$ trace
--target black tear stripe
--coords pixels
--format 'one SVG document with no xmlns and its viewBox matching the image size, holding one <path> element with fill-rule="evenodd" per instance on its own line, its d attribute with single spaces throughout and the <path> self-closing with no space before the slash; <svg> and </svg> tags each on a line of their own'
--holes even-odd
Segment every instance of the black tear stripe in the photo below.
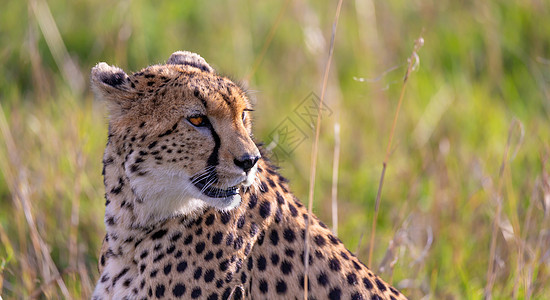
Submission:
<svg viewBox="0 0 550 300">
<path fill-rule="evenodd" d="M 214 140 L 215 145 L 213 150 L 207 161 L 207 165 L 215 167 L 219 164 L 219 149 L 221 145 L 221 143 L 220 139 L 218 135 L 210 123 L 207 127 L 210 131 Z"/>
</svg>

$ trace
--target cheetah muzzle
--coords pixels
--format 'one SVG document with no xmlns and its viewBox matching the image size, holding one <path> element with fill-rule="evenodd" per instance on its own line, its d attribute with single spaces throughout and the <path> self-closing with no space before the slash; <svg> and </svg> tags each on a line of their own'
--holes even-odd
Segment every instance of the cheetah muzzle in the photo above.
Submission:
<svg viewBox="0 0 550 300">
<path fill-rule="evenodd" d="M 286 181 L 260 152 L 252 137 L 250 112 L 252 108 L 246 93 L 232 81 L 219 75 L 197 54 L 179 51 L 171 55 L 166 64 L 150 66 L 130 75 L 119 68 L 100 63 L 91 70 L 91 86 L 97 98 L 103 100 L 109 112 L 108 139 L 103 159 L 103 170 L 105 190 L 105 218 L 106 232 L 99 263 L 100 274 L 92 299 L 246 299 L 303 299 L 306 275 L 304 262 L 306 222 L 310 221 L 308 288 L 310 299 L 406 299 L 401 293 L 373 273 L 352 254 L 322 221 L 307 214 L 307 209 L 290 191 Z"/>
</svg>

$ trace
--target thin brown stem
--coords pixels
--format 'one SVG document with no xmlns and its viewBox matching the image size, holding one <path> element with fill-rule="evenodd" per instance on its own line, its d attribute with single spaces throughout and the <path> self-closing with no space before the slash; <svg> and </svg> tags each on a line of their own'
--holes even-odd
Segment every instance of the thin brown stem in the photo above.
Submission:
<svg viewBox="0 0 550 300">
<path fill-rule="evenodd" d="M 384 178 L 389 158 L 393 139 L 398 117 L 404 96 L 405 89 L 408 81 L 409 76 L 415 66 L 418 62 L 418 58 L 417 51 L 423 46 L 424 41 L 421 35 L 415 42 L 415 45 L 412 53 L 408 60 L 408 64 L 406 72 L 404 77 L 399 99 L 394 117 L 387 147 L 383 163 L 383 167 L 380 179 L 375 203 L 375 210 L 373 219 L 369 249 L 368 266 L 371 267 L 373 250 L 376 231 L 376 227 L 379 209 L 382 188 L 383 186 Z"/>
<path fill-rule="evenodd" d="M 304 264 L 305 268 L 304 275 L 304 299 L 308 300 L 308 282 L 309 260 L 309 232 L 312 216 L 313 201 L 315 182 L 316 167 L 317 161 L 319 137 L 320 136 L 321 114 L 327 85 L 328 81 L 328 77 L 332 60 L 334 47 L 334 42 L 340 13 L 343 0 L 339 0 L 336 11 L 332 28 L 331 40 L 329 49 L 329 53 L 325 69 L 321 91 L 321 95 L 317 113 L 317 118 L 315 130 L 315 137 L 312 148 L 312 156 L 310 174 L 310 179 L 308 203 L 308 216 L 306 224 L 304 259 Z"/>
<path fill-rule="evenodd" d="M 337 121 L 334 125 L 334 134 L 335 140 L 333 160 L 332 188 L 331 199 L 332 197 L 332 230 L 337 237 L 338 233 L 338 201 L 337 197 L 338 187 L 338 170 L 339 166 L 340 146 L 340 123 Z"/>
<path fill-rule="evenodd" d="M 262 47 L 260 54 L 256 59 L 250 72 L 245 76 L 245 82 L 249 82 L 252 77 L 255 73 L 259 67 L 266 53 L 266 52 L 270 45 L 275 33 L 286 10 L 291 0 L 286 0 L 269 32 L 265 41 Z"/>
<path fill-rule="evenodd" d="M 484 294 L 484 299 L 492 299 L 492 290 L 496 276 L 495 268 L 494 264 L 496 255 L 496 251 L 498 230 L 500 226 L 500 218 L 502 211 L 502 191 L 504 172 L 508 166 L 510 147 L 514 129 L 517 125 L 523 132 L 523 125 L 518 120 L 514 120 L 510 126 L 508 133 L 508 136 L 499 173 L 498 183 L 495 197 L 497 205 L 492 230 L 492 234 L 490 248 L 490 253 L 488 265 L 486 284 Z M 514 156 L 518 149 L 517 147 L 512 156 Z"/>
</svg>

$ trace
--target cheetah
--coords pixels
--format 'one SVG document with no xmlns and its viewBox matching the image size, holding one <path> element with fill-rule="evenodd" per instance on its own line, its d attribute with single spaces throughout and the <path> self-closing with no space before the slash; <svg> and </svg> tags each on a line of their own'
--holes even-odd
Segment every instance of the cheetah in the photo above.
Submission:
<svg viewBox="0 0 550 300">
<path fill-rule="evenodd" d="M 252 137 L 250 112 L 253 108 L 244 90 L 227 78 L 220 75 L 198 54 L 180 51 L 172 54 L 165 64 L 150 66 L 130 75 L 119 68 L 100 63 L 91 70 L 91 86 L 97 98 L 105 101 L 109 114 L 108 138 L 103 160 L 103 169 L 106 205 L 105 216 L 106 234 L 99 262 L 100 276 L 91 299 L 145 299 L 158 298 L 209 299 L 302 299 L 304 295 L 304 246 L 306 222 L 311 217 L 308 286 L 309 299 L 406 299 L 399 291 L 374 274 L 351 253 L 323 222 L 313 216 L 309 216 L 305 207 L 289 190 L 287 182 L 265 156 Z"/>
</svg>

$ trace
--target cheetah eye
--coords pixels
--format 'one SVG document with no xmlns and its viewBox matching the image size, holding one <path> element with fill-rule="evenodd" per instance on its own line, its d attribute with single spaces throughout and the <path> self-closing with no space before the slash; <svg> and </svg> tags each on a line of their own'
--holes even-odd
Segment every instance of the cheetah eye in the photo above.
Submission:
<svg viewBox="0 0 550 300">
<path fill-rule="evenodd" d="M 193 125 L 197 127 L 202 127 L 207 126 L 209 122 L 208 121 L 207 117 L 203 115 L 199 115 L 197 116 L 189 117 L 187 120 Z"/>
<path fill-rule="evenodd" d="M 246 112 L 243 111 L 242 116 L 242 120 L 244 124 L 246 117 Z"/>
</svg>

